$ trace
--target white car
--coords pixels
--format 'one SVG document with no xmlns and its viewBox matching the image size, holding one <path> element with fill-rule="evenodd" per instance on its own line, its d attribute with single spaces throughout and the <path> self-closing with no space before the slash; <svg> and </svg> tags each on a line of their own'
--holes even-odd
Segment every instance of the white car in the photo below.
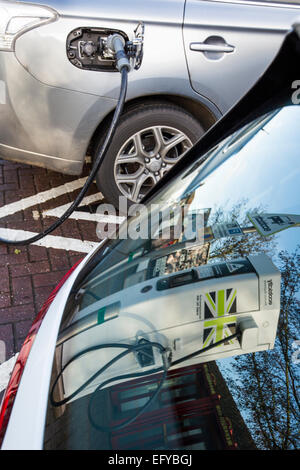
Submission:
<svg viewBox="0 0 300 470">
<path fill-rule="evenodd" d="M 296 26 L 287 36 L 278 55 L 267 71 L 245 97 L 194 146 L 147 197 L 145 214 L 130 218 L 120 226 L 117 239 L 107 239 L 68 273 L 47 302 L 36 320 L 20 352 L 3 400 L 0 417 L 2 450 L 39 449 L 155 450 L 232 449 L 268 448 L 268 429 L 260 434 L 258 430 L 266 415 L 271 423 L 274 416 L 284 417 L 287 402 L 278 398 L 286 395 L 285 375 L 279 366 L 288 360 L 289 374 L 295 379 L 296 355 L 284 355 L 284 334 L 289 333 L 288 342 L 296 337 L 300 287 L 299 227 L 300 223 L 299 148 L 300 96 L 299 89 L 300 69 L 300 28 Z M 289 425 L 283 419 L 279 430 L 274 423 L 272 446 L 295 448 L 297 444 L 297 424 L 293 415 L 296 402 L 289 387 Z M 225 383 L 235 378 L 235 366 L 250 361 L 240 372 L 248 374 L 243 382 L 245 390 L 251 385 L 251 361 L 254 357 L 260 372 L 253 375 L 253 380 L 263 379 L 247 396 L 247 404 L 254 400 L 255 406 L 245 409 L 242 390 L 238 396 Z M 188 236 L 183 224 L 174 237 L 175 217 L 183 208 L 194 223 Z M 169 236 L 160 223 L 152 231 L 157 207 L 162 216 L 169 212 Z M 146 239 L 124 236 L 143 226 L 152 230 Z M 268 226 L 266 220 L 272 220 L 272 227 L 266 235 L 260 228 Z M 265 411 L 258 417 L 261 406 Z"/>
</svg>

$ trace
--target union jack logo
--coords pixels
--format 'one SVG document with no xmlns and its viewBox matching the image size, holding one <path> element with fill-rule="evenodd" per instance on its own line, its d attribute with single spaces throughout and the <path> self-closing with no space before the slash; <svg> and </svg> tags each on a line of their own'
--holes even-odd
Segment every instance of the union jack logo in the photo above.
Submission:
<svg viewBox="0 0 300 470">
<path fill-rule="evenodd" d="M 237 294 L 236 289 L 222 289 L 205 294 L 204 305 L 204 319 L 203 348 L 209 345 L 209 344 L 217 342 L 231 335 L 235 332 L 236 316 L 230 315 L 237 312 Z M 231 345 L 234 341 L 230 341 Z"/>
<path fill-rule="evenodd" d="M 236 313 L 237 309 L 237 293 L 236 289 L 224 289 L 211 292 L 205 294 L 204 305 L 204 318 L 220 317 L 229 314 Z"/>
</svg>

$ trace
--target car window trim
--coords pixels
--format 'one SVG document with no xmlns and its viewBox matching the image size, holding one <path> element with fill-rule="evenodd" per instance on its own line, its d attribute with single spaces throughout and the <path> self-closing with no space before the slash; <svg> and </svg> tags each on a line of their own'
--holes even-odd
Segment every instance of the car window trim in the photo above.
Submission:
<svg viewBox="0 0 300 470">
<path fill-rule="evenodd" d="M 266 0 L 235 0 L 205 0 L 205 1 L 213 3 L 225 3 L 238 4 L 247 5 L 262 6 L 284 8 L 293 8 L 300 9 L 300 4 L 294 3 L 287 3 L 279 1 L 277 2 L 269 2 Z"/>
</svg>

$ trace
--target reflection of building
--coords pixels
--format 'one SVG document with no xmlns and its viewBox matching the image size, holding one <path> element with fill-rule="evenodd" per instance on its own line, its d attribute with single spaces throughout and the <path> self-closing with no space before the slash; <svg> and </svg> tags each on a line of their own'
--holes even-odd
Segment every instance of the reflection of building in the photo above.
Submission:
<svg viewBox="0 0 300 470">
<path fill-rule="evenodd" d="M 172 449 L 192 450 L 255 449 L 255 445 L 218 369 L 214 362 L 185 367 L 169 372 L 167 379 L 157 401 L 130 425 L 110 434 L 101 433 L 92 427 L 88 420 L 89 395 L 63 406 L 60 410 L 49 407 L 45 437 L 45 449 L 91 449 L 136 450 L 151 449 L 155 450 Z M 156 374 L 135 380 L 127 381 L 98 393 L 92 415 L 103 425 L 115 425 L 136 414 L 139 408 L 145 405 L 156 389 L 161 374 Z"/>
<path fill-rule="evenodd" d="M 111 444 L 113 449 L 204 449 L 256 449 L 252 439 L 219 371 L 214 363 L 208 363 L 183 368 L 169 372 L 165 386 L 160 394 L 158 402 L 150 409 L 124 430 L 112 433 Z M 117 424 L 119 419 L 135 414 L 139 408 L 147 402 L 155 390 L 158 379 L 157 375 L 117 385 L 111 393 L 112 413 L 113 425 Z"/>
</svg>

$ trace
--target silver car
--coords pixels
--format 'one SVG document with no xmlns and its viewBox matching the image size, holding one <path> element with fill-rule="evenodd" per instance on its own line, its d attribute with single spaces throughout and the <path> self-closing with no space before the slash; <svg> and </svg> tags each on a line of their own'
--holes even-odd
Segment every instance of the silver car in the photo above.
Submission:
<svg viewBox="0 0 300 470">
<path fill-rule="evenodd" d="M 300 13 L 299 0 L 293 0 L 289 3 L 280 2 L 225 0 L 172 0 L 130 1 L 114 0 L 107 2 L 96 0 L 81 1 L 53 0 L 22 2 L 0 0 L 0 155 L 5 159 L 36 165 L 71 175 L 81 175 L 87 154 L 93 159 L 102 143 L 117 101 L 120 83 L 112 58 L 102 53 L 101 45 L 112 32 L 118 32 L 135 51 L 136 63 L 129 75 L 128 95 L 123 117 L 97 177 L 97 184 L 106 198 L 117 206 L 119 195 L 125 196 L 131 201 L 139 201 L 181 157 L 185 151 L 249 89 L 264 72 L 277 53 L 285 35 Z"/>
</svg>

